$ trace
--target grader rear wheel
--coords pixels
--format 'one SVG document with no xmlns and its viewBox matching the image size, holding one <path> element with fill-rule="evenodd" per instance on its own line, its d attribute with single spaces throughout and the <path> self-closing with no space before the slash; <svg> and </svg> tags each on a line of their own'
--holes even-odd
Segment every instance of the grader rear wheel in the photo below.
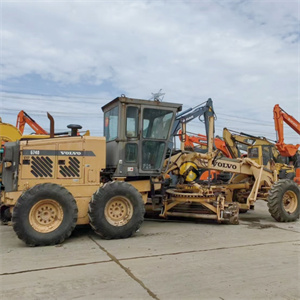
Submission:
<svg viewBox="0 0 300 300">
<path fill-rule="evenodd" d="M 70 236 L 76 225 L 78 209 L 75 200 L 69 191 L 63 187 L 56 184 L 44 183 L 46 184 L 39 184 L 28 190 L 20 196 L 13 210 L 12 218 L 13 228 L 19 238 L 25 242 L 28 246 L 42 246 L 51 245 L 63 242 L 66 238 Z"/>
<path fill-rule="evenodd" d="M 31 225 L 37 232 L 44 233 L 48 233 L 57 229 L 61 224 L 63 220 L 64 215 L 62 206 L 56 201 L 51 199 L 44 199 L 34 204 L 29 213 L 29 221 Z"/>
<path fill-rule="evenodd" d="M 290 222 L 295 221 L 299 218 L 300 208 L 300 192 L 299 188 L 296 183 L 288 179 L 282 179 L 275 183 L 271 189 L 269 193 L 268 202 L 269 211 L 274 219 L 279 222 Z"/>
</svg>

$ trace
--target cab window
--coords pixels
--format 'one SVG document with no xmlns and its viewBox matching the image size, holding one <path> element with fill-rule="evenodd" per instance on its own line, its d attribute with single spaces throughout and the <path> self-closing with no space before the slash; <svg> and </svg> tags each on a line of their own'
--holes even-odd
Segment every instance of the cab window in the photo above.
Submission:
<svg viewBox="0 0 300 300">
<path fill-rule="evenodd" d="M 111 141 L 117 138 L 118 136 L 118 121 L 119 109 L 117 105 L 116 107 L 115 107 L 108 111 L 104 114 L 104 134 L 106 138 L 106 141 Z"/>
<path fill-rule="evenodd" d="M 126 136 L 129 137 L 137 137 L 138 135 L 138 109 L 137 107 L 129 106 L 126 111 Z"/>
<path fill-rule="evenodd" d="M 257 148 L 248 148 L 248 157 L 251 158 L 258 158 L 259 156 L 259 149 Z"/>
</svg>

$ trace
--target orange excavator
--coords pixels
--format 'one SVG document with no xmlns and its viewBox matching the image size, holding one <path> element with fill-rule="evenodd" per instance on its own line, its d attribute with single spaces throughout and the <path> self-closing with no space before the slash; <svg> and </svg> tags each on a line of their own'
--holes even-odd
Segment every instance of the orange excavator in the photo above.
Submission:
<svg viewBox="0 0 300 300">
<path fill-rule="evenodd" d="M 24 111 L 23 110 L 18 113 L 16 127 L 23 136 L 25 124 L 26 125 L 27 124 L 35 131 L 35 135 L 26 135 L 22 137 L 22 139 L 43 138 L 49 138 L 51 134 L 52 133 L 49 133 L 45 130 L 34 120 Z M 82 128 L 82 126 L 74 124 L 69 124 L 71 125 L 66 126 L 71 129 L 71 133 L 70 134 L 67 130 L 66 132 L 61 132 L 53 133 L 53 135 L 58 136 L 76 135 L 80 135 L 79 131 L 78 130 Z M 52 116 L 48 113 L 47 114 L 47 115 L 51 122 L 55 122 Z M 90 135 L 90 131 L 88 129 L 83 135 L 89 136 Z"/>
<path fill-rule="evenodd" d="M 193 151 L 195 147 L 194 144 L 197 144 L 201 146 L 199 147 L 203 147 L 206 148 L 208 143 L 207 141 L 207 137 L 204 135 L 200 134 L 188 135 L 186 134 L 185 148 L 193 149 Z M 221 139 L 216 137 L 214 140 L 214 143 L 217 149 L 221 151 L 225 156 L 229 158 L 233 158 L 228 149 L 226 146 L 225 142 Z M 180 130 L 179 135 L 180 137 L 181 132 Z"/>
<path fill-rule="evenodd" d="M 34 130 L 36 134 L 48 135 L 49 133 L 46 131 L 37 123 L 24 111 L 22 111 L 24 110 L 20 111 L 17 117 L 17 121 L 16 126 L 22 134 L 24 133 L 24 129 L 26 124 L 27 124 Z"/>
<path fill-rule="evenodd" d="M 287 113 L 277 104 L 274 107 L 273 111 L 275 126 L 276 133 L 277 137 L 277 141 L 276 146 L 282 156 L 290 157 L 294 156 L 297 152 L 300 145 L 300 144 L 293 145 L 291 144 L 285 144 L 284 141 L 284 137 L 283 122 L 284 122 L 288 125 L 296 132 L 300 135 L 300 123 L 293 117 Z"/>
<path fill-rule="evenodd" d="M 284 126 L 283 121 L 288 125 L 296 132 L 300 135 L 300 124 L 294 117 L 285 112 L 277 103 L 274 107 L 273 112 L 277 141 L 276 146 L 281 155 L 286 157 L 290 157 L 292 162 L 294 162 L 294 166 L 296 171 L 296 175 L 294 179 L 296 183 L 300 184 L 300 155 L 298 149 L 300 144 L 284 144 Z"/>
</svg>

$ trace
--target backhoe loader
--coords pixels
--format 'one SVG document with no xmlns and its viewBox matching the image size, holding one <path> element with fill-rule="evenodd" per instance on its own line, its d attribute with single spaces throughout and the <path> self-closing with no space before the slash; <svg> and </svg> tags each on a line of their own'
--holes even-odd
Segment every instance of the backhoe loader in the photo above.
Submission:
<svg viewBox="0 0 300 300">
<path fill-rule="evenodd" d="M 236 158 L 247 155 L 248 148 L 252 146 L 259 145 L 263 146 L 259 152 L 260 158 L 258 163 L 266 164 L 271 158 L 275 164 L 279 179 L 294 179 L 296 174 L 294 165 L 291 164 L 289 158 L 281 155 L 275 143 L 264 137 L 260 136 L 256 136 L 250 135 L 246 133 L 240 132 L 240 133 L 232 131 L 224 127 L 223 132 L 223 139 L 226 146 L 232 157 L 232 158 Z M 270 152 L 271 150 L 270 154 L 266 154 Z"/>
<path fill-rule="evenodd" d="M 54 131 L 52 127 L 49 139 L 18 141 L 5 144 L 3 181 L 4 187 L 1 199 L 1 206 L 12 213 L 13 228 L 19 238 L 30 246 L 58 244 L 69 237 L 77 224 L 90 224 L 96 233 L 106 240 L 131 237 L 138 229 L 144 220 L 145 206 L 151 206 L 153 211 L 159 211 L 161 217 L 168 218 L 174 216 L 211 219 L 238 225 L 239 203 L 248 209 L 258 198 L 268 201 L 270 213 L 278 222 L 295 221 L 299 216 L 299 189 L 292 180 L 279 180 L 270 160 L 266 165 L 258 164 L 255 160 L 260 146 L 253 146 L 248 158 L 232 159 L 220 157 L 213 146 L 214 132 L 214 113 L 212 100 L 208 99 L 195 113 L 204 116 L 207 121 L 205 125 L 208 147 L 206 154 L 186 151 L 172 149 L 171 137 L 181 127 L 182 140 L 185 140 L 186 124 L 191 116 L 187 113 L 181 114 L 181 104 L 128 98 L 122 95 L 102 107 L 104 114 L 104 137 L 78 136 L 76 130 L 77 126 L 73 126 L 71 137 L 54 137 Z M 198 168 L 204 168 L 231 172 L 235 174 L 229 183 L 221 185 L 201 184 L 196 182 Z"/>
</svg>

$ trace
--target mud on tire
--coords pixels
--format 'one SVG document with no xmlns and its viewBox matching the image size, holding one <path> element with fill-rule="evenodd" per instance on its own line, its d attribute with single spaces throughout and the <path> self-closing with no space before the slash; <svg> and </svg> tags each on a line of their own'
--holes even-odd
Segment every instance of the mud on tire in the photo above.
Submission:
<svg viewBox="0 0 300 300">
<path fill-rule="evenodd" d="M 300 192 L 299 188 L 297 184 L 291 180 L 287 179 L 281 179 L 274 184 L 269 192 L 268 201 L 269 212 L 274 219 L 279 222 L 290 222 L 295 221 L 299 218 L 300 206 Z"/>
<path fill-rule="evenodd" d="M 97 192 L 93 195 L 89 205 L 89 213 L 90 225 L 98 235 L 105 239 L 116 239 L 127 238 L 133 235 L 139 228 L 144 220 L 145 208 L 141 195 L 130 183 L 114 181 L 105 184 L 103 187 L 99 188 Z"/>
<path fill-rule="evenodd" d="M 12 218 L 13 228 L 19 238 L 25 242 L 28 246 L 40 246 L 53 245 L 58 243 L 62 243 L 65 239 L 69 237 L 76 225 L 77 220 L 78 210 L 75 199 L 69 191 L 60 185 L 54 184 L 46 183 L 44 184 L 39 184 L 28 190 L 20 196 L 13 210 Z"/>
</svg>

